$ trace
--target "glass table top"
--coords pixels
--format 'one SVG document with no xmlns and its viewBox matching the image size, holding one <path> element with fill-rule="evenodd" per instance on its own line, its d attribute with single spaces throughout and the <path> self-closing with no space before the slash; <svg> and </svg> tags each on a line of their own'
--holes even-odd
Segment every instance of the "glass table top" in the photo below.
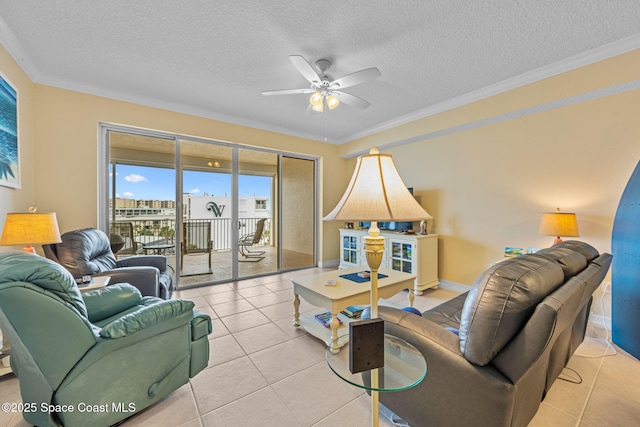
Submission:
<svg viewBox="0 0 640 427">
<path fill-rule="evenodd" d="M 417 348 L 400 338 L 385 333 L 384 340 L 384 368 L 378 368 L 378 387 L 372 387 L 370 379 L 370 371 L 352 374 L 349 369 L 349 335 L 341 336 L 337 339 L 342 346 L 336 354 L 332 353 L 331 345 L 326 350 L 326 360 L 331 370 L 343 380 L 355 386 L 365 389 L 383 392 L 400 391 L 416 386 L 425 378 L 427 371 L 427 364 L 425 358 Z"/>
</svg>

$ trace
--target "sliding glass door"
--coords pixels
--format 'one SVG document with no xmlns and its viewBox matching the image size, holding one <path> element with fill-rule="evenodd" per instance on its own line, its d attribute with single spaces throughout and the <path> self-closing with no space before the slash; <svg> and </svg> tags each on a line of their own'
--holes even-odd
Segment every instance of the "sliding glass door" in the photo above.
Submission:
<svg viewBox="0 0 640 427">
<path fill-rule="evenodd" d="M 238 245 L 238 278 L 274 273 L 279 271 L 279 245 L 273 234 L 276 229 L 277 217 L 273 201 L 275 197 L 277 177 L 278 154 L 241 148 L 238 151 L 238 228 L 239 232 Z"/>
<path fill-rule="evenodd" d="M 112 250 L 117 258 L 142 255 L 159 254 L 167 255 L 171 268 L 175 270 L 176 236 L 175 149 L 175 142 L 171 139 L 115 132 L 107 133 L 109 144 L 108 211 L 106 228 L 110 236 Z"/>
<path fill-rule="evenodd" d="M 101 132 L 109 177 L 101 180 L 105 194 L 101 228 L 109 230 L 117 257 L 157 254 L 166 255 L 174 274 L 174 282 L 181 288 L 226 282 L 239 279 L 316 266 L 316 161 L 266 150 L 255 149 L 227 143 L 131 129 L 111 129 L 105 124 Z"/>
<path fill-rule="evenodd" d="M 233 196 L 233 149 L 228 146 L 213 144 L 206 142 L 187 140 L 179 140 L 181 181 L 179 197 L 181 201 L 182 211 L 178 220 L 182 223 L 180 229 L 180 260 L 179 264 L 180 286 L 185 287 L 231 280 L 234 276 L 233 269 L 233 244 L 235 233 L 233 216 L 235 200 Z"/>
</svg>

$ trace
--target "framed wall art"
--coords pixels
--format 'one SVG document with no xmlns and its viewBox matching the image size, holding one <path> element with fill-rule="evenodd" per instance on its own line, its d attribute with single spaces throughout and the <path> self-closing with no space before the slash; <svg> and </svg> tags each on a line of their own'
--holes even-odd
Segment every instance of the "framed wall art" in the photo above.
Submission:
<svg viewBox="0 0 640 427">
<path fill-rule="evenodd" d="M 0 73 L 0 185 L 15 188 L 20 188 L 20 166 L 18 128 L 18 95 L 16 90 L 12 84 Z"/>
</svg>

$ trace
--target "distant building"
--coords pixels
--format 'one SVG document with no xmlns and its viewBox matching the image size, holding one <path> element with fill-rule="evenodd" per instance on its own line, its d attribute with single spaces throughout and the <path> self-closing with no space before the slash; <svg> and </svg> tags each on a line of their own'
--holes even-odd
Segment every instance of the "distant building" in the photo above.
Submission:
<svg viewBox="0 0 640 427">
<path fill-rule="evenodd" d="M 231 196 L 197 196 L 190 194 L 183 194 L 183 219 L 209 219 L 216 218 L 231 219 Z M 115 212 L 117 217 L 171 217 L 175 216 L 176 202 L 168 200 L 140 200 L 116 198 Z M 271 208 L 268 197 L 247 196 L 238 198 L 238 218 L 271 218 Z M 113 201 L 109 200 L 110 208 L 113 208 Z"/>
<path fill-rule="evenodd" d="M 196 196 L 189 194 L 183 194 L 183 217 L 186 219 L 201 219 L 222 218 L 226 219 L 231 218 L 231 197 L 227 196 Z M 238 199 L 238 218 L 271 218 L 271 213 L 270 206 L 268 197 L 245 196 Z"/>
<path fill-rule="evenodd" d="M 176 202 L 172 200 L 139 200 L 135 199 L 115 198 L 116 203 L 115 208 L 164 208 L 175 209 L 176 205 Z M 111 198 L 109 201 L 109 206 L 113 208 L 113 201 Z"/>
</svg>

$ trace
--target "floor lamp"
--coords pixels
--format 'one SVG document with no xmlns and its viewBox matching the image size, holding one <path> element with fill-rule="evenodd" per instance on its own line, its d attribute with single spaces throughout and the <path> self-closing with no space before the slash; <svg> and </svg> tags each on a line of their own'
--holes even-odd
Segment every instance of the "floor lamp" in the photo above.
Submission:
<svg viewBox="0 0 640 427">
<path fill-rule="evenodd" d="M 323 220 L 357 221 L 370 221 L 369 235 L 364 237 L 364 247 L 367 263 L 371 273 L 370 278 L 371 287 L 370 298 L 370 306 L 371 318 L 378 318 L 378 272 L 384 252 L 384 237 L 380 237 L 380 231 L 377 225 L 377 221 L 418 221 L 432 218 L 420 205 L 406 187 L 396 168 L 391 155 L 385 154 L 380 154 L 376 148 L 372 148 L 369 154 L 358 157 L 352 178 L 342 198 L 337 205 Z M 378 408 L 378 391 L 371 391 L 373 425 L 378 426 L 379 419 Z M 377 388 L 378 380 L 378 372 L 375 368 L 371 373 L 372 386 Z"/>
</svg>

